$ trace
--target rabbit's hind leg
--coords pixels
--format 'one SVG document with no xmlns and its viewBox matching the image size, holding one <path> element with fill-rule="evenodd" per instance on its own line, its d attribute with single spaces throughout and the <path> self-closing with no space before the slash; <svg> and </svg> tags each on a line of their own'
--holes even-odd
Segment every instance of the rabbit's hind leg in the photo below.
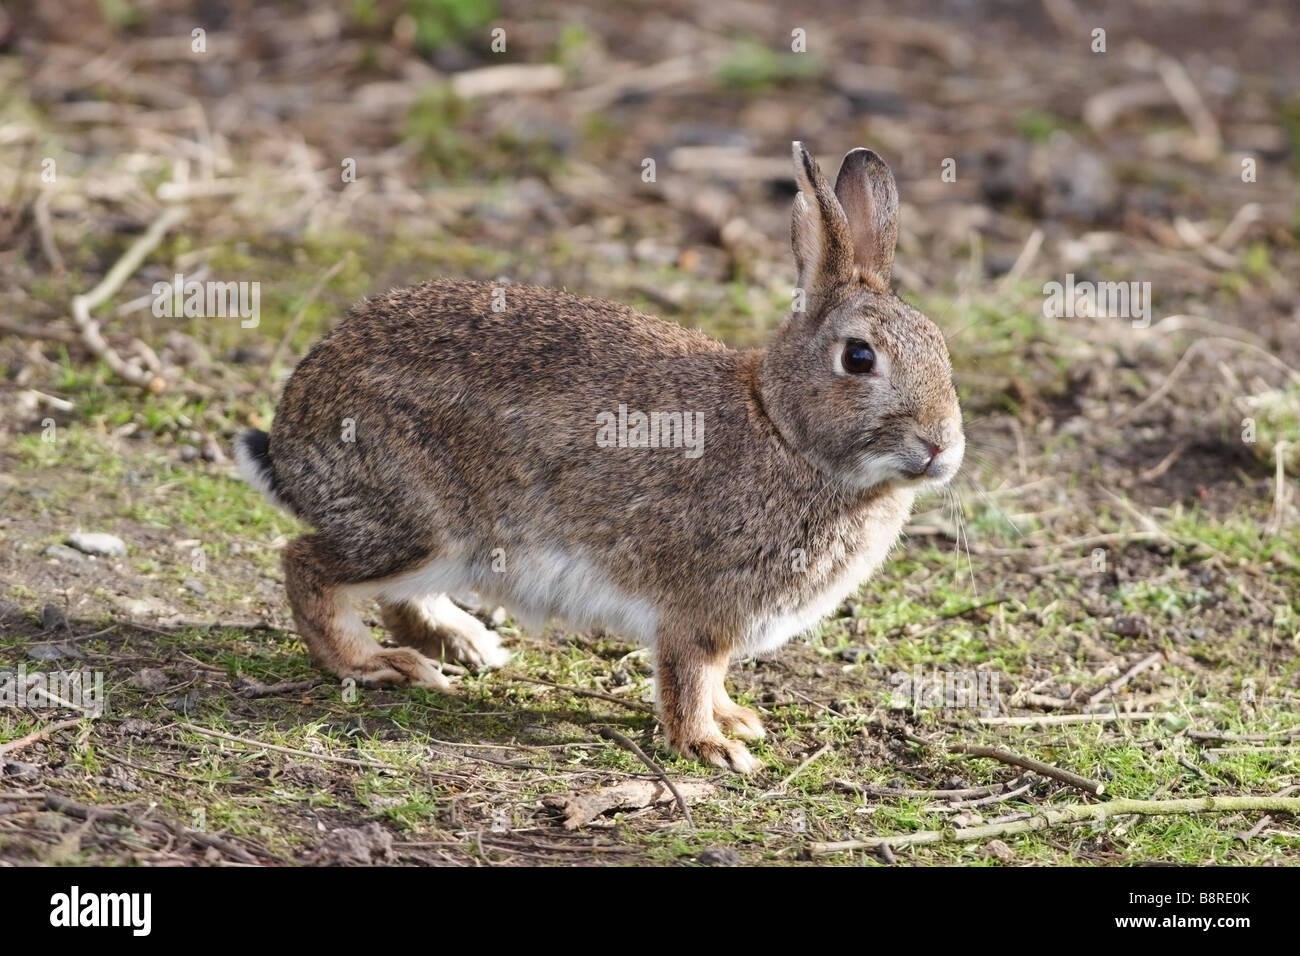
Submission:
<svg viewBox="0 0 1300 956">
<path fill-rule="evenodd" d="M 316 534 L 298 537 L 285 548 L 282 559 L 286 588 L 296 627 L 314 660 L 338 676 L 355 678 L 368 683 L 405 683 L 448 692 L 452 688 L 433 660 L 413 648 L 382 648 L 363 624 L 349 598 L 348 591 L 360 582 L 352 580 L 327 540 Z"/>
<path fill-rule="evenodd" d="M 447 595 L 441 594 L 412 600 L 386 601 L 380 597 L 383 624 L 399 644 L 413 648 L 428 656 L 442 660 L 454 660 L 476 671 L 502 667 L 509 658 L 509 652 L 502 646 L 498 635 L 469 613 L 453 603 Z"/>
</svg>

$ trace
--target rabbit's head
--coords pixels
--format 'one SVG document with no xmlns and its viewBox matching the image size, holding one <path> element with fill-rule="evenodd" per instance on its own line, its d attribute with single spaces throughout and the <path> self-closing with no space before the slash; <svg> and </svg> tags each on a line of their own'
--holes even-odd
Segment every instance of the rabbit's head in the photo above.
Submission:
<svg viewBox="0 0 1300 956">
<path fill-rule="evenodd" d="M 961 464 L 965 445 L 948 352 L 941 332 L 932 321 L 891 293 L 890 280 L 898 230 L 899 199 L 892 172 L 874 152 L 860 147 L 846 154 L 832 191 L 810 153 L 797 141 L 793 149 L 798 194 L 793 205 L 792 240 L 798 273 L 795 307 L 766 351 L 759 377 L 764 408 L 788 443 L 815 466 L 855 490 L 890 482 L 937 487 L 950 481 Z"/>
</svg>

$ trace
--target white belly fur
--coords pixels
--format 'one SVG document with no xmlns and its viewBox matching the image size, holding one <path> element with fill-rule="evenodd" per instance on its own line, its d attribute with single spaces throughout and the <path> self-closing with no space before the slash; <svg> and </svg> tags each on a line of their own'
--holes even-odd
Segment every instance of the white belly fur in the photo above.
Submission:
<svg viewBox="0 0 1300 956">
<path fill-rule="evenodd" d="M 623 591 L 587 559 L 557 551 L 504 555 L 505 569 L 496 573 L 488 566 L 465 559 L 465 549 L 452 548 L 446 554 L 414 570 L 381 581 L 371 582 L 351 589 L 354 596 L 389 601 L 415 600 L 433 593 L 463 594 L 472 591 L 507 608 L 514 618 L 530 630 L 540 630 L 550 619 L 560 619 L 573 629 L 600 627 L 648 645 L 655 642 L 660 612 L 650 601 Z"/>
<path fill-rule="evenodd" d="M 505 555 L 506 570 L 494 573 L 482 560 L 469 560 L 470 548 L 452 546 L 444 555 L 414 570 L 383 580 L 354 586 L 348 590 L 355 598 L 391 601 L 419 600 L 433 594 L 462 594 L 472 591 L 507 608 L 514 618 L 530 630 L 540 630 L 550 619 L 558 619 L 576 630 L 599 627 L 647 645 L 654 645 L 662 610 L 646 598 L 625 592 L 586 558 L 554 550 Z M 821 621 L 878 568 L 893 547 L 911 504 L 910 498 L 894 515 L 898 523 L 893 533 L 879 533 L 817 593 L 794 606 L 772 609 L 754 620 L 732 656 L 747 657 L 768 654 Z"/>
</svg>

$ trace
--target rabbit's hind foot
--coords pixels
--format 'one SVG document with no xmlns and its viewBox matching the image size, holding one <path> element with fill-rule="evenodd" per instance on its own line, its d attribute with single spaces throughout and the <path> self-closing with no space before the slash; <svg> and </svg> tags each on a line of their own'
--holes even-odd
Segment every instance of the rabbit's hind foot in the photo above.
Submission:
<svg viewBox="0 0 1300 956">
<path fill-rule="evenodd" d="M 369 685 L 398 683 L 451 692 L 452 686 L 435 661 L 411 647 L 382 648 L 364 625 L 349 599 L 350 583 L 330 545 L 318 535 L 306 535 L 292 541 L 282 553 L 285 582 L 296 628 L 314 660 L 339 677 L 352 678 Z"/>
</svg>

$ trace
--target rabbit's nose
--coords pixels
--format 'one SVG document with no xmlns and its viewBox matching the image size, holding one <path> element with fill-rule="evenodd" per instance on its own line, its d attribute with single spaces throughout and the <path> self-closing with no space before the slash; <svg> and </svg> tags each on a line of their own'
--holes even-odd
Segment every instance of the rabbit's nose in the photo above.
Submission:
<svg viewBox="0 0 1300 956">
<path fill-rule="evenodd" d="M 927 464 L 932 464 L 934 461 L 944 450 L 943 446 L 924 438 L 921 439 L 929 455 L 929 459 Z"/>
</svg>

